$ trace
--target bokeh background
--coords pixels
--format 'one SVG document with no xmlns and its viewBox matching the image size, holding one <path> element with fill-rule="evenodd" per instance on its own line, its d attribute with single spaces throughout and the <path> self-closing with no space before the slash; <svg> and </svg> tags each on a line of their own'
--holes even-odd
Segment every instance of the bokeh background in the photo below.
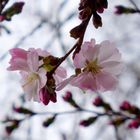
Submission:
<svg viewBox="0 0 140 140">
<path fill-rule="evenodd" d="M 7 116 L 20 118 L 21 116 L 16 114 L 12 109 L 13 105 L 23 106 L 36 111 L 41 112 L 51 111 L 55 112 L 73 110 L 73 108 L 62 100 L 62 96 L 66 91 L 70 90 L 79 105 L 89 109 L 100 111 L 91 104 L 92 100 L 96 97 L 97 93 L 89 92 L 85 94 L 77 88 L 72 88 L 68 86 L 62 91 L 57 93 L 58 99 L 57 103 L 51 103 L 47 106 L 34 102 L 28 102 L 24 100 L 24 94 L 19 83 L 20 77 L 17 72 L 10 72 L 6 70 L 10 57 L 8 50 L 15 47 L 18 47 L 26 49 L 31 48 L 41 48 L 47 50 L 52 54 L 59 57 L 63 56 L 73 45 L 76 41 L 70 37 L 69 32 L 71 29 L 80 23 L 78 16 L 78 9 L 79 0 L 30 0 L 28 1 L 24 0 L 25 4 L 22 13 L 19 15 L 14 16 L 10 22 L 4 22 L 0 24 L 0 121 L 4 120 Z M 89 40 L 94 37 L 98 43 L 104 40 L 110 40 L 114 42 L 122 54 L 123 60 L 126 65 L 126 69 L 119 78 L 119 83 L 118 87 L 115 91 L 111 92 L 99 93 L 103 98 L 112 105 L 115 110 L 118 110 L 121 102 L 127 100 L 140 107 L 140 33 L 140 14 L 119 15 L 119 16 L 114 14 L 116 4 L 117 5 L 123 5 L 133 7 L 133 6 L 130 0 L 108 0 L 109 6 L 102 15 L 103 27 L 98 29 L 94 28 L 91 21 L 88 27 L 84 40 Z M 53 124 L 48 128 L 43 128 L 42 123 L 49 115 L 38 115 L 30 119 L 24 121 L 17 130 L 15 130 L 9 137 L 5 132 L 5 125 L 0 122 L 0 140 L 73 140 L 139 140 L 140 134 L 140 129 L 132 130 L 128 129 L 126 124 L 123 125 L 116 129 L 111 125 L 109 125 L 109 118 L 105 117 L 101 118 L 93 125 L 87 128 L 79 127 L 79 121 L 92 114 L 80 113 L 75 114 L 63 115 L 58 116 L 54 124 Z M 71 56 L 61 65 L 68 69 L 68 76 L 74 72 Z M 140 0 L 134 0 L 138 7 L 140 7 Z M 19 1 L 10 0 L 7 7 L 13 3 Z"/>
</svg>

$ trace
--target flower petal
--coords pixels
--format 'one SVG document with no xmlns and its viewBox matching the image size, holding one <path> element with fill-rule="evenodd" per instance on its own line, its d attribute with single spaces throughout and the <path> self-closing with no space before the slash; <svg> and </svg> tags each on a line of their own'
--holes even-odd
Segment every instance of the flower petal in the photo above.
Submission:
<svg viewBox="0 0 140 140">
<path fill-rule="evenodd" d="M 85 72 L 81 74 L 80 74 L 76 77 L 71 80 L 70 84 L 74 86 L 78 87 L 83 90 L 85 90 L 89 89 L 95 91 L 97 90 L 96 84 L 96 80 L 92 74 L 93 73 L 89 73 Z"/>
<path fill-rule="evenodd" d="M 111 43 L 108 41 L 104 41 L 100 44 L 102 45 L 98 48 L 100 48 L 100 52 L 98 56 L 99 63 L 103 62 L 101 61 L 107 61 L 105 60 L 111 59 L 111 56 L 112 58 L 114 54 L 118 54 L 119 53 L 118 49 L 114 47 L 113 43 Z M 116 56 L 120 58 L 120 55 L 118 55 Z"/>
<path fill-rule="evenodd" d="M 56 86 L 56 91 L 58 91 L 62 90 L 65 86 L 69 84 L 70 82 L 74 77 L 75 76 L 72 76 L 70 77 L 65 80 L 61 82 L 57 85 Z"/>
<path fill-rule="evenodd" d="M 97 73 L 96 77 L 98 84 L 99 86 L 100 84 L 100 90 L 103 91 L 111 90 L 115 89 L 115 88 L 117 84 L 117 79 L 115 77 L 108 73 L 103 72 L 98 74 Z"/>
<path fill-rule="evenodd" d="M 36 50 L 39 56 L 46 57 L 50 55 L 50 53 L 44 50 L 42 50 L 40 48 L 36 49 Z"/>
<path fill-rule="evenodd" d="M 39 79 L 39 89 L 43 88 L 45 85 L 47 81 L 47 78 L 45 69 L 41 68 L 42 69 L 39 69 L 38 73 L 39 77 L 38 81 Z"/>
<path fill-rule="evenodd" d="M 39 57 L 36 51 L 34 50 L 29 50 L 28 54 L 27 55 L 27 63 L 31 71 L 36 72 L 38 70 L 39 64 Z"/>
<path fill-rule="evenodd" d="M 20 48 L 14 48 L 10 50 L 10 54 L 11 54 L 13 58 L 22 58 L 26 60 L 27 58 L 27 51 L 24 50 Z"/>
<path fill-rule="evenodd" d="M 15 59 L 11 59 L 9 63 L 11 65 L 6 69 L 10 71 L 20 70 L 29 71 L 29 68 L 27 64 L 27 61 L 23 59 L 19 58 Z"/>
<path fill-rule="evenodd" d="M 55 72 L 55 74 L 62 78 L 66 78 L 67 74 L 66 70 L 62 67 L 58 67 Z"/>
<path fill-rule="evenodd" d="M 106 61 L 108 62 L 104 62 L 100 65 L 103 69 L 102 70 L 111 74 L 116 75 L 120 75 L 118 74 L 122 73 L 122 71 L 123 71 L 125 67 L 123 63 L 115 61 Z"/>
<path fill-rule="evenodd" d="M 74 60 L 74 65 L 76 68 L 80 68 L 84 67 L 86 60 L 82 53 L 83 52 L 79 52 L 79 53 L 75 55 Z"/>
</svg>

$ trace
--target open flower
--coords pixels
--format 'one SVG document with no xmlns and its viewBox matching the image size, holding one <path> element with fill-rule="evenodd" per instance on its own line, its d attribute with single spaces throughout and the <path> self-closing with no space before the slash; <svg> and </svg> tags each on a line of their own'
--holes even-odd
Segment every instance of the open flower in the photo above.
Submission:
<svg viewBox="0 0 140 140">
<path fill-rule="evenodd" d="M 118 50 L 118 49 L 114 47 L 113 43 L 111 43 L 108 41 L 104 41 L 100 44 L 95 44 L 95 40 L 93 38 L 90 42 L 86 42 L 83 44 L 81 49 L 79 53 L 75 55 L 74 62 L 74 64 L 77 69 L 81 69 L 81 73 L 76 76 L 73 78 L 72 79 L 70 83 L 74 86 L 76 86 L 84 90 L 89 89 L 95 91 L 99 91 L 97 90 L 104 91 L 111 90 L 115 88 L 117 83 L 117 76 L 121 73 L 123 68 L 123 64 L 121 61 L 121 55 Z"/>
<path fill-rule="evenodd" d="M 89 90 L 87 89 L 94 91 L 103 91 L 112 90 L 116 87 L 117 83 L 117 77 L 122 71 L 124 66 L 122 62 L 121 61 L 121 55 L 118 50 L 118 49 L 114 47 L 113 43 L 111 43 L 108 41 L 104 41 L 100 44 L 95 44 L 95 40 L 93 39 L 89 42 L 85 42 L 82 46 L 80 52 L 75 55 L 74 61 L 74 65 L 79 72 L 75 75 L 73 75 L 69 78 L 64 81 L 60 84 L 58 85 L 57 90 L 60 90 L 69 83 L 74 86 L 78 87 L 83 90 Z"/>
<path fill-rule="evenodd" d="M 55 102 L 56 102 L 56 99 L 55 86 L 61 82 L 62 82 L 63 79 L 66 78 L 66 70 L 62 67 L 58 67 L 55 72 L 51 75 L 48 74 L 55 66 L 57 64 L 58 58 L 56 58 L 46 51 L 40 50 L 42 49 L 37 49 L 31 48 L 27 51 L 24 50 L 19 48 L 15 48 L 10 50 L 10 53 L 12 57 L 9 63 L 10 63 L 10 65 L 7 69 L 10 71 L 14 71 L 19 70 L 22 78 L 21 80 L 21 84 L 26 96 L 26 99 L 29 100 L 33 99 L 35 101 L 44 103 L 46 106 L 50 101 Z M 53 80 L 53 84 L 52 82 Z"/>
</svg>

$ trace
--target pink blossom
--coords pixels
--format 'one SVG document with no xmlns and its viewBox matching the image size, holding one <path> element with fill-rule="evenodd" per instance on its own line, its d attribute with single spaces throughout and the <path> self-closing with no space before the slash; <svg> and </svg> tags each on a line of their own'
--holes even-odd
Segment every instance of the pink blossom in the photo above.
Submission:
<svg viewBox="0 0 140 140">
<path fill-rule="evenodd" d="M 113 43 L 111 43 L 108 41 L 104 41 L 100 44 L 95 44 L 95 40 L 93 39 L 89 42 L 85 42 L 82 46 L 80 52 L 75 55 L 74 61 L 74 65 L 76 68 L 77 69 L 81 69 L 81 71 L 79 74 L 75 75 L 72 76 L 60 84 L 59 85 L 57 88 L 59 90 L 69 83 L 74 86 L 78 87 L 83 90 L 89 90 L 87 89 L 94 91 L 103 91 L 112 90 L 116 87 L 117 83 L 118 82 L 117 77 L 122 71 L 124 66 L 122 62 L 121 61 L 121 55 L 118 50 L 118 49 L 114 47 Z"/>
<path fill-rule="evenodd" d="M 95 44 L 95 40 L 92 39 L 90 42 L 86 42 L 83 44 L 81 49 L 79 53 L 77 54 L 76 55 L 74 59 L 74 64 L 76 68 L 80 68 L 82 71 L 81 73 L 72 79 L 71 84 L 74 86 L 76 86 L 84 90 L 89 89 L 94 91 L 98 91 L 99 90 L 104 91 L 111 90 L 115 88 L 117 83 L 117 76 L 121 73 L 123 68 L 123 64 L 121 61 L 121 55 L 118 50 L 118 49 L 114 47 L 113 43 L 111 43 L 108 41 L 104 41 L 100 44 Z"/>
<path fill-rule="evenodd" d="M 47 80 L 47 72 L 48 72 L 46 68 L 42 67 L 44 62 L 42 58 L 46 58 L 51 55 L 51 54 L 46 51 L 40 50 L 42 49 L 37 49 L 31 48 L 27 51 L 24 50 L 19 48 L 15 48 L 10 50 L 10 53 L 12 57 L 9 63 L 10 65 L 7 69 L 10 71 L 14 71 L 19 70 L 22 77 L 21 81 L 22 87 L 26 95 L 26 99 L 30 100 L 32 99 L 35 101 L 41 102 L 40 101 L 46 105 L 50 102 L 48 101 L 56 102 L 56 94 L 52 95 L 49 91 L 43 89 L 47 89 L 47 84 L 46 86 Z M 59 84 L 65 77 L 66 79 L 66 70 L 62 67 L 58 67 L 53 75 L 53 77 L 55 81 L 55 85 Z M 55 91 L 54 92 L 55 94 Z"/>
</svg>

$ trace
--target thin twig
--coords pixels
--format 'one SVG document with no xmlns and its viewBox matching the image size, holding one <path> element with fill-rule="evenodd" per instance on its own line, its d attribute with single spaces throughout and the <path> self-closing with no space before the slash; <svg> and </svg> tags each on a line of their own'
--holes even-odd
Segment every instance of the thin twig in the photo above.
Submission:
<svg viewBox="0 0 140 140">
<path fill-rule="evenodd" d="M 133 0 L 129 0 L 131 3 L 136 9 L 136 10 L 140 12 L 140 10 L 137 5 Z"/>
</svg>

